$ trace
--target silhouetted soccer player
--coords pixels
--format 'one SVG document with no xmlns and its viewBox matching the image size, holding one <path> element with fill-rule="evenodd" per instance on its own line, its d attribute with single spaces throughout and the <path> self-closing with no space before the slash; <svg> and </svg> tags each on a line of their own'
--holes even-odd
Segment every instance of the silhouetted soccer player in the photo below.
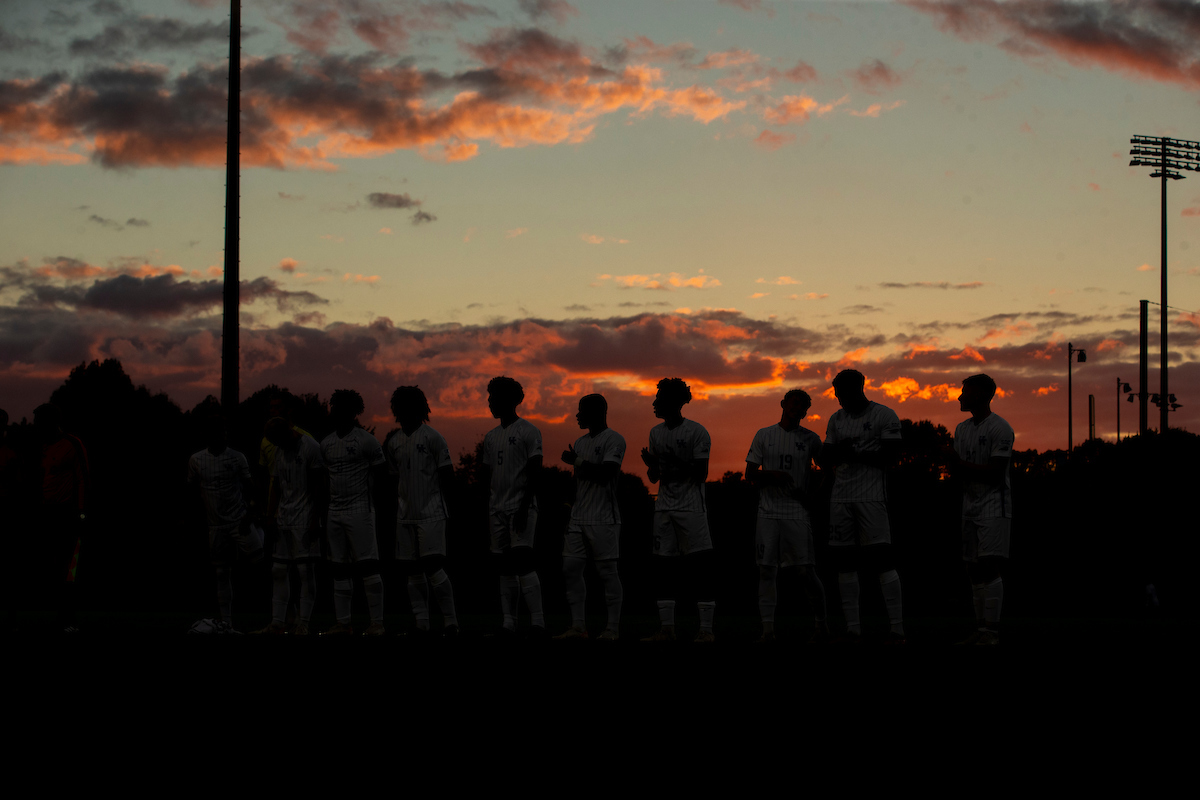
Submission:
<svg viewBox="0 0 1200 800">
<path fill-rule="evenodd" d="M 77 569 L 86 517 L 89 474 L 87 454 L 81 440 L 63 431 L 61 412 L 53 404 L 43 404 L 34 410 L 34 426 L 40 445 L 40 500 L 37 517 L 41 524 L 46 543 L 51 552 L 55 571 L 62 579 L 56 591 L 58 602 L 58 623 L 65 633 L 78 633 L 76 585 Z"/>
<path fill-rule="evenodd" d="M 431 590 L 444 620 L 444 636 L 455 637 L 459 632 L 452 586 L 444 568 L 447 551 L 446 531 L 453 486 L 453 469 L 451 456 L 445 438 L 428 424 L 430 408 L 423 391 L 418 386 L 399 386 L 391 397 L 391 409 L 401 428 L 388 437 L 383 448 L 390 468 L 397 478 L 397 513 L 395 555 L 408 576 L 408 592 L 418 631 L 428 631 L 430 624 L 429 597 Z"/>
<path fill-rule="evenodd" d="M 320 557 L 321 519 L 324 513 L 327 478 L 318 442 L 284 418 L 275 416 L 267 422 L 265 433 L 272 446 L 271 482 L 268 497 L 267 520 L 275 529 L 272 571 L 272 622 L 255 633 L 309 635 L 309 626 L 316 597 L 317 581 L 315 560 Z M 297 570 L 300 589 L 298 617 L 289 632 L 287 614 L 291 596 L 288 568 Z"/>
<path fill-rule="evenodd" d="M 901 423 L 894 411 L 867 398 L 864 392 L 865 378 L 859 371 L 850 369 L 841 371 L 833 380 L 833 388 L 841 408 L 830 417 L 819 461 L 823 467 L 836 467 L 830 511 L 830 556 L 839 574 L 839 589 L 847 630 L 843 641 L 859 642 L 861 633 L 859 610 L 859 572 L 863 569 L 878 576 L 891 628 L 885 641 L 900 644 L 905 642 L 902 614 L 901 584 L 894 564 L 886 500 L 886 469 L 897 461 L 901 437 Z"/>
<path fill-rule="evenodd" d="M 951 467 L 963 480 L 962 527 L 963 556 L 971 585 L 977 630 L 961 644 L 996 645 L 999 641 L 999 621 L 1003 597 L 1002 568 L 1009 555 L 1012 510 L 1009 472 L 1015 435 L 1011 425 L 991 411 L 990 404 L 996 392 L 996 382 L 986 374 L 979 374 L 964 379 L 959 400 L 961 410 L 971 414 L 971 418 L 957 425 L 954 437 L 954 448 L 958 459 Z"/>
<path fill-rule="evenodd" d="M 604 587 L 608 616 L 606 629 L 597 638 L 601 641 L 616 641 L 619 636 L 619 624 L 623 592 L 617 568 L 621 522 L 616 493 L 617 480 L 626 450 L 626 442 L 622 436 L 607 426 L 607 402 L 601 394 L 589 394 L 580 399 L 576 417 L 579 427 L 589 431 L 561 454 L 562 461 L 573 467 L 576 485 L 575 496 L 567 532 L 564 538 L 563 563 L 567 597 L 572 619 L 572 627 L 555 639 L 586 639 L 585 609 L 586 591 L 584 572 L 587 559 L 593 560 Z"/>
<path fill-rule="evenodd" d="M 383 584 L 379 572 L 379 556 L 375 525 L 376 519 L 372 491 L 374 482 L 387 479 L 385 460 L 381 446 L 376 438 L 358 425 L 357 416 L 364 411 L 363 399 L 356 391 L 343 389 L 333 392 L 330 399 L 330 414 L 335 430 L 321 442 L 321 457 L 329 475 L 329 504 L 326 530 L 334 582 L 334 604 L 337 623 L 321 635 L 353 635 L 352 617 L 353 577 L 359 577 L 368 603 L 371 623 L 362 633 L 368 636 L 382 636 L 385 632 L 383 621 Z"/>
<path fill-rule="evenodd" d="M 524 399 L 523 387 L 514 379 L 500 375 L 488 383 L 488 403 L 492 416 L 501 423 L 485 435 L 483 467 L 489 486 L 489 521 L 492 553 L 498 567 L 503 621 L 501 636 L 515 633 L 520 599 L 523 597 L 531 616 L 532 636 L 545 636 L 545 626 L 540 584 L 536 571 L 533 549 L 537 517 L 536 491 L 543 458 L 541 433 L 535 426 L 517 415 L 516 408 Z"/>
<path fill-rule="evenodd" d="M 759 430 L 755 435 L 748 454 L 746 478 L 760 489 L 755 537 L 759 580 L 759 604 L 763 634 L 758 643 L 774 642 L 774 615 L 777 603 L 777 576 L 780 567 L 796 569 L 817 622 L 809 641 L 818 642 L 829 638 L 824 588 L 815 570 L 813 535 L 808 509 L 812 461 L 817 458 L 822 444 L 819 435 L 799 425 L 811 408 L 811 398 L 806 392 L 796 389 L 787 392 L 781 402 L 782 413 L 779 423 Z"/>
<path fill-rule="evenodd" d="M 222 633 L 233 633 L 232 604 L 232 569 L 238 554 L 238 540 L 241 526 L 250 522 L 253 485 L 248 462 L 243 454 L 228 447 L 226 421 L 222 415 L 212 415 L 206 422 L 205 433 L 206 447 L 189 458 L 188 483 L 198 487 L 206 508 L 208 527 L 210 559 L 216 577 L 216 593 L 221 619 L 227 626 L 217 630 Z"/>
<path fill-rule="evenodd" d="M 295 425 L 295 416 L 301 401 L 287 390 L 281 390 L 270 397 L 268 419 L 281 418 L 293 426 L 299 434 L 315 438 L 307 431 Z M 269 502 L 269 494 L 272 480 L 275 474 L 276 446 L 264 432 L 259 448 L 258 464 L 259 470 L 258 479 L 265 478 L 266 484 L 257 496 Z M 297 612 L 296 602 L 290 600 L 284 618 L 288 625 L 294 625 Z M 307 579 L 316 580 L 312 570 L 303 570 L 308 576 L 300 575 L 296 567 L 292 566 L 291 571 L 296 573 L 301 582 Z M 275 516 L 268 514 L 267 521 L 273 520 Z M 287 594 L 290 598 L 290 586 Z M 302 586 L 301 593 L 305 592 Z"/>
<path fill-rule="evenodd" d="M 715 642 L 713 631 L 716 593 L 712 546 L 706 511 L 705 490 L 711 447 L 711 438 L 703 426 L 682 416 L 682 407 L 692 400 L 690 387 L 680 378 L 665 378 L 659 381 L 653 407 L 655 416 L 664 420 L 650 431 L 649 446 L 641 450 L 650 483 L 660 483 L 655 503 L 653 536 L 660 631 L 641 641 L 666 642 L 675 641 L 674 622 L 679 566 L 675 559 L 682 556 L 684 569 L 696 587 L 700 627 L 695 643 Z"/>
</svg>

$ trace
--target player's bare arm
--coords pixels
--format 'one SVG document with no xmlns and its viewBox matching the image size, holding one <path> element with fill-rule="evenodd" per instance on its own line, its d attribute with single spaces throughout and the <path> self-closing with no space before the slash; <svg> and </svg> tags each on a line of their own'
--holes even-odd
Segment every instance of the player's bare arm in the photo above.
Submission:
<svg viewBox="0 0 1200 800">
<path fill-rule="evenodd" d="M 518 528 L 523 529 L 528 519 L 528 512 L 533 500 L 536 496 L 541 471 L 543 464 L 543 456 L 539 454 L 531 457 L 524 468 L 527 478 L 525 493 L 521 499 L 514 521 Z"/>
<path fill-rule="evenodd" d="M 439 485 L 447 511 L 454 507 L 455 493 L 454 470 L 452 465 L 446 465 L 439 468 L 437 473 L 438 477 Z"/>
</svg>

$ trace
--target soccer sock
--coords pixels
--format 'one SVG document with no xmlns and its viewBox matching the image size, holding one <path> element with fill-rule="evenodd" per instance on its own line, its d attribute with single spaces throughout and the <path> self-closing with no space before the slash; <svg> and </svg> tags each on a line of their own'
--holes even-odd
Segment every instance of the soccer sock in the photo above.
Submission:
<svg viewBox="0 0 1200 800">
<path fill-rule="evenodd" d="M 759 571 L 758 594 L 758 601 L 763 630 L 763 634 L 773 634 L 774 626 L 774 616 L 777 604 L 777 567 L 760 566 Z"/>
<path fill-rule="evenodd" d="M 585 630 L 586 587 L 584 577 L 586 559 L 574 557 L 564 557 L 563 562 L 566 596 L 572 619 L 572 627 Z"/>
<path fill-rule="evenodd" d="M 520 592 L 530 613 L 532 626 L 544 628 L 545 624 L 542 602 L 540 582 L 536 572 L 531 572 L 519 577 Z"/>
<path fill-rule="evenodd" d="M 444 569 L 439 569 L 428 578 L 432 591 L 444 620 L 444 624 L 447 628 L 451 626 L 458 627 L 458 622 L 455 607 L 452 585 Z"/>
<path fill-rule="evenodd" d="M 827 611 L 825 589 L 814 567 L 800 567 L 801 577 L 804 591 L 817 624 L 821 626 L 826 624 Z"/>
<path fill-rule="evenodd" d="M 334 597 L 335 615 L 339 623 L 346 625 L 351 625 L 351 603 L 353 595 L 353 584 L 349 578 L 334 580 L 333 593 Z"/>
<path fill-rule="evenodd" d="M 510 631 L 515 631 L 516 627 L 518 607 L 520 596 L 520 583 L 518 577 L 505 575 L 499 578 L 503 623 L 503 627 Z"/>
<path fill-rule="evenodd" d="M 985 600 L 984 617 L 987 629 L 997 631 L 1003 597 L 1003 582 L 1001 577 L 997 577 L 984 586 Z"/>
<path fill-rule="evenodd" d="M 985 626 L 986 588 L 986 584 L 982 583 L 976 583 L 972 585 L 972 598 L 976 622 L 979 629 L 982 630 Z"/>
<path fill-rule="evenodd" d="M 880 585 L 891 627 L 891 632 L 900 635 L 904 634 L 902 615 L 902 597 L 900 580 L 897 571 L 893 569 L 879 574 Z"/>
<path fill-rule="evenodd" d="M 859 611 L 859 580 L 857 572 L 839 572 L 838 580 L 843 612 L 846 622 L 848 633 L 856 635 L 861 634 Z"/>
<path fill-rule="evenodd" d="M 384 588 L 380 575 L 376 573 L 364 577 L 362 581 L 372 623 L 383 623 L 383 612 Z"/>
<path fill-rule="evenodd" d="M 276 562 L 272 564 L 272 619 L 273 623 L 284 624 L 290 595 L 288 568 L 287 564 Z"/>
<path fill-rule="evenodd" d="M 697 604 L 698 612 L 700 619 L 700 631 L 708 633 L 712 633 L 716 602 L 714 601 L 699 601 Z"/>
<path fill-rule="evenodd" d="M 231 606 L 232 602 L 232 587 L 231 570 L 225 567 L 217 566 L 215 570 L 216 584 L 216 592 L 221 619 L 226 622 L 232 624 Z"/>
<path fill-rule="evenodd" d="M 616 560 L 596 561 L 597 570 L 603 583 L 608 616 L 607 629 L 619 634 L 619 627 L 623 598 L 623 589 L 620 579 Z"/>
<path fill-rule="evenodd" d="M 317 584 L 315 563 L 301 563 L 296 565 L 300 586 L 299 619 L 306 624 L 310 621 L 315 603 L 317 591 Z"/>
<path fill-rule="evenodd" d="M 427 631 L 429 627 L 429 621 L 430 617 L 428 601 L 429 591 L 429 585 L 423 573 L 409 574 L 407 584 L 409 597 L 418 630 Z"/>
<path fill-rule="evenodd" d="M 659 600 L 657 603 L 658 611 L 662 628 L 673 633 L 674 627 L 674 613 L 676 604 L 674 600 Z"/>
</svg>

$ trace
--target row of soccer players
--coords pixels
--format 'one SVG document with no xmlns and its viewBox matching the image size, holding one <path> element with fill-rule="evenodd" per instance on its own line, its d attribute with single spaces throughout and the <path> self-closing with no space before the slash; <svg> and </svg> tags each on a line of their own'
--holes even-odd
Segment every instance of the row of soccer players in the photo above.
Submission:
<svg viewBox="0 0 1200 800">
<path fill-rule="evenodd" d="M 445 571 L 446 525 L 453 469 L 447 441 L 428 424 L 430 408 L 419 387 L 402 385 L 393 393 L 391 408 L 400 427 L 382 445 L 356 423 L 364 404 L 356 391 L 338 390 L 329 401 L 335 431 L 319 443 L 281 416 L 267 423 L 262 460 L 272 473 L 266 521 L 275 529 L 273 620 L 262 632 L 307 634 L 317 587 L 311 561 L 320 555 L 321 509 L 326 507 L 324 531 L 333 572 L 336 624 L 322 635 L 351 634 L 352 579 L 360 578 L 372 618 L 363 635 L 383 635 L 383 593 L 371 490 L 372 479 L 397 481 L 396 558 L 407 566 L 409 599 L 420 630 L 429 629 L 431 595 L 443 616 L 447 635 L 458 634 L 452 585 Z M 894 411 L 865 397 L 863 374 L 848 369 L 835 376 L 832 387 L 841 407 L 828 421 L 825 439 L 801 425 L 812 404 L 807 392 L 792 389 L 782 398 L 780 422 L 757 431 L 747 455 L 747 479 L 760 488 L 756 534 L 762 641 L 773 641 L 778 569 L 795 568 L 816 619 L 813 641 L 829 639 L 824 588 L 814 568 L 813 534 L 808 511 L 812 463 L 835 470 L 830 512 L 830 544 L 846 628 L 839 638 L 853 643 L 860 639 L 859 574 L 865 572 L 878 578 L 890 623 L 889 642 L 904 643 L 901 585 L 891 552 L 884 471 L 897 457 L 902 427 Z M 659 382 L 652 409 L 660 420 L 640 454 L 650 482 L 658 484 L 652 533 L 660 630 L 643 641 L 674 641 L 676 581 L 681 571 L 689 573 L 699 598 L 699 643 L 712 642 L 717 587 L 704 493 L 712 440 L 703 426 L 681 415 L 692 394 L 684 380 L 669 377 Z M 541 432 L 516 412 L 525 395 L 517 380 L 499 376 L 488 383 L 488 407 L 500 424 L 485 436 L 482 467 L 488 484 L 491 549 L 498 569 L 503 635 L 514 635 L 521 601 L 528 607 L 534 635 L 546 635 L 540 583 L 534 565 L 537 481 L 543 458 Z M 1011 511 L 1008 476 L 1013 429 L 989 408 L 996 386 L 990 376 L 976 375 L 964 380 L 959 406 L 972 416 L 957 427 L 950 467 L 963 474 L 963 553 L 975 603 L 977 628 L 969 643 L 996 644 L 1003 589 L 1000 569 L 1008 554 Z M 562 555 L 572 626 L 555 639 L 585 639 L 585 562 L 592 559 L 603 584 L 609 620 L 599 640 L 618 639 L 623 590 L 617 568 L 620 518 L 615 485 L 627 449 L 624 437 L 607 426 L 607 402 L 599 393 L 580 398 L 576 419 L 585 433 L 560 456 L 573 470 L 577 488 Z M 207 448 L 191 457 L 188 479 L 199 485 L 207 505 L 210 541 L 224 628 L 232 630 L 230 568 L 240 543 L 245 546 L 251 484 L 246 457 L 226 447 L 223 421 L 212 424 Z M 289 564 L 299 572 L 300 594 L 296 622 L 288 626 Z"/>
</svg>

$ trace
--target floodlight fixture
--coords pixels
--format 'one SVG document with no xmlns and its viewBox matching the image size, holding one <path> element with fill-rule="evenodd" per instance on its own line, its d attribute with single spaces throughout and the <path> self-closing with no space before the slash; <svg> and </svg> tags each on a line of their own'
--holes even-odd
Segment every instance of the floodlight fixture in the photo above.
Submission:
<svg viewBox="0 0 1200 800">
<path fill-rule="evenodd" d="M 1073 396 L 1072 373 L 1071 367 L 1073 361 L 1077 359 L 1080 363 L 1086 362 L 1086 352 L 1082 349 L 1074 348 L 1072 343 L 1068 342 L 1068 451 L 1068 457 L 1073 447 Z"/>
<path fill-rule="evenodd" d="M 1129 166 L 1142 166 L 1154 168 L 1150 176 L 1161 180 L 1161 252 L 1160 285 L 1161 300 L 1160 309 L 1160 395 L 1168 397 L 1168 326 L 1167 191 L 1167 181 L 1184 179 L 1183 171 L 1200 172 L 1200 141 L 1153 136 L 1135 135 L 1130 139 L 1132 159 Z M 1168 425 L 1168 408 L 1166 403 L 1160 405 L 1160 432 L 1166 432 Z"/>
<path fill-rule="evenodd" d="M 1128 395 L 1127 400 L 1132 403 L 1134 399 L 1131 386 L 1128 382 L 1124 382 L 1118 377 L 1116 378 L 1117 388 L 1116 423 L 1117 431 L 1116 437 L 1118 442 L 1120 441 L 1120 409 L 1121 411 L 1120 402 L 1123 393 Z"/>
</svg>

